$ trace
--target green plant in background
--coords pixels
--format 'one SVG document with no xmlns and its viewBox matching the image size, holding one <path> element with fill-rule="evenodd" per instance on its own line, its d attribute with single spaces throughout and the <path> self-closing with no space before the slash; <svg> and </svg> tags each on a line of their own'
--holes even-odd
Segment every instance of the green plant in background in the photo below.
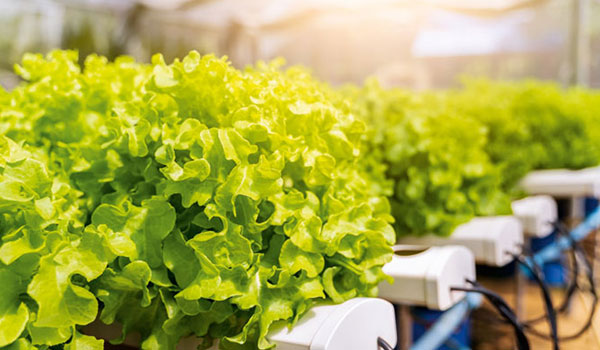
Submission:
<svg viewBox="0 0 600 350">
<path fill-rule="evenodd" d="M 385 90 L 374 80 L 369 80 L 363 88 L 342 88 L 342 94 L 352 102 L 351 107 L 354 113 L 366 121 L 370 128 L 364 167 L 379 184 L 385 184 L 380 192 L 390 197 L 398 235 L 421 235 L 430 233 L 447 236 L 458 225 L 467 221 L 476 215 L 490 215 L 510 213 L 509 198 L 500 188 L 501 178 L 497 169 L 491 162 L 484 150 L 486 143 L 486 128 L 475 120 L 467 118 L 448 107 L 444 98 L 434 93 L 418 94 L 396 89 Z"/>
<path fill-rule="evenodd" d="M 447 100 L 458 113 L 474 118 L 487 126 L 489 142 L 484 146 L 491 158 L 501 169 L 503 177 L 503 188 L 508 191 L 512 191 L 520 179 L 530 171 L 536 169 L 565 168 L 581 168 L 598 164 L 600 159 L 599 144 L 596 137 L 592 134 L 597 128 L 598 115 L 593 108 L 598 105 L 591 91 L 576 89 L 562 90 L 555 84 L 535 81 L 513 82 L 495 82 L 484 79 L 465 80 L 465 87 L 448 93 Z"/>
<path fill-rule="evenodd" d="M 584 162 L 584 166 L 595 165 L 600 164 L 600 92 L 596 89 L 589 89 L 576 87 L 566 90 L 566 98 L 567 108 L 576 111 L 576 115 L 583 120 L 585 127 L 585 133 L 583 137 L 588 137 L 586 144 L 590 145 Z"/>
<path fill-rule="evenodd" d="M 168 66 L 159 55 L 148 66 L 123 57 L 110 64 L 104 57 L 89 56 L 81 69 L 73 52 L 59 50 L 46 56 L 27 55 L 16 69 L 26 83 L 0 96 L 0 215 L 0 281 L 4 286 L 0 300 L 0 346 L 9 349 L 45 348 L 66 343 L 65 349 L 101 349 L 102 341 L 81 333 L 81 327 L 97 319 L 105 323 L 119 322 L 124 334 L 140 332 L 143 349 L 173 349 L 180 338 L 192 335 L 202 337 L 207 347 L 217 338 L 222 349 L 271 347 L 265 337 L 274 321 L 292 325 L 318 300 L 340 302 L 356 296 L 375 296 L 377 284 L 384 278 L 381 268 L 391 257 L 391 245 L 395 240 L 387 199 L 372 195 L 374 186 L 358 164 L 365 125 L 350 114 L 334 107 L 319 84 L 301 70 L 280 71 L 276 63 L 237 71 L 226 60 L 192 53 Z"/>
<path fill-rule="evenodd" d="M 450 234 L 455 227 L 476 215 L 498 215 L 510 213 L 509 198 L 520 195 L 517 182 L 528 173 L 536 169 L 567 168 L 574 169 L 597 165 L 600 159 L 600 96 L 593 90 L 574 88 L 563 90 L 554 84 L 535 81 L 513 82 L 496 82 L 484 79 L 466 79 L 463 87 L 454 90 L 418 92 L 381 88 L 375 80 L 369 80 L 363 88 L 351 87 L 342 88 L 338 103 L 364 119 L 369 127 L 363 165 L 376 185 L 375 192 L 390 197 L 398 235 Z"/>
</svg>

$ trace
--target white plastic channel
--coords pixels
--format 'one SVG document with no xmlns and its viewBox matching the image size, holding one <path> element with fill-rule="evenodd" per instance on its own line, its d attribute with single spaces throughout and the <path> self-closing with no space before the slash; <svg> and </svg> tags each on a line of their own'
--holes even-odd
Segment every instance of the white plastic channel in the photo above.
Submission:
<svg viewBox="0 0 600 350">
<path fill-rule="evenodd" d="M 539 170 L 531 172 L 521 180 L 520 187 L 528 193 L 533 195 L 542 194 L 549 195 L 559 198 L 584 197 L 591 197 L 600 198 L 600 167 L 593 167 L 579 170 L 556 169 L 546 170 Z"/>
<path fill-rule="evenodd" d="M 406 237 L 402 238 L 397 242 L 400 244 L 407 244 L 427 246 L 436 246 L 457 245 L 464 246 L 470 250 L 473 254 L 477 263 L 491 266 L 504 266 L 513 260 L 512 254 L 517 254 L 521 252 L 524 240 L 523 235 L 523 229 L 520 221 L 516 218 L 512 216 L 490 216 L 488 217 L 477 217 L 464 224 L 457 227 L 450 236 L 446 237 L 437 236 L 432 234 L 421 237 Z"/>
</svg>

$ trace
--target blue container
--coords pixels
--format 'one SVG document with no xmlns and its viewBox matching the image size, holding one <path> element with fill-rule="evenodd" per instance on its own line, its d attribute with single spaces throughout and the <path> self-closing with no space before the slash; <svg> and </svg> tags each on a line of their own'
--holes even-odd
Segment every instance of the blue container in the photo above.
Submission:
<svg viewBox="0 0 600 350">
<path fill-rule="evenodd" d="M 413 318 L 412 335 L 413 342 L 418 339 L 436 322 L 443 312 L 436 310 L 432 310 L 421 307 L 414 307 L 410 309 Z M 444 345 L 435 350 L 455 350 L 458 348 L 470 347 L 471 332 L 470 323 L 470 317 L 466 317 L 452 335 L 447 342 L 448 344 L 452 344 L 452 346 Z"/>
<path fill-rule="evenodd" d="M 586 198 L 585 199 L 584 205 L 585 211 L 585 215 L 587 216 L 589 215 L 598 207 L 599 203 L 598 199 L 592 197 L 588 197 Z"/>
</svg>

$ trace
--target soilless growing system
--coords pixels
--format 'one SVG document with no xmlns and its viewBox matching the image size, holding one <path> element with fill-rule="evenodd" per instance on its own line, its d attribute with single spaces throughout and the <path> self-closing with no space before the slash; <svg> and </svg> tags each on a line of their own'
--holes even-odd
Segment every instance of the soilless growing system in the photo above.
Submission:
<svg viewBox="0 0 600 350">
<path fill-rule="evenodd" d="M 12 90 L 0 93 L 0 349 L 102 349 L 105 342 L 120 344 L 130 335 L 138 334 L 141 349 L 174 349 L 184 339 L 194 338 L 199 348 L 265 349 L 282 344 L 268 334 L 282 327 L 293 330 L 313 309 L 363 297 L 377 297 L 380 289 L 405 291 L 402 280 L 410 263 L 394 254 L 396 240 L 408 237 L 447 236 L 477 216 L 512 215 L 511 201 L 524 197 L 526 190 L 520 182 L 529 172 L 540 169 L 593 167 L 600 163 L 599 95 L 592 90 L 560 88 L 551 84 L 532 81 L 517 83 L 470 80 L 455 90 L 420 92 L 383 88 L 372 79 L 363 86 L 329 87 L 298 67 L 283 69 L 280 62 L 262 63 L 238 71 L 225 59 L 193 52 L 169 64 L 158 54 L 147 65 L 124 56 L 113 61 L 91 54 L 80 67 L 75 51 L 55 51 L 45 56 L 28 53 L 14 69 L 24 82 Z M 115 339 L 102 339 L 88 324 L 114 325 L 120 332 Z M 457 257 L 469 272 L 475 263 L 461 251 Z M 448 296 L 430 303 L 447 307 L 460 301 Z M 467 295 L 461 310 L 479 304 L 479 299 Z M 530 267 L 544 260 L 524 260 Z M 560 240 L 559 247 L 566 250 L 571 245 Z"/>
</svg>

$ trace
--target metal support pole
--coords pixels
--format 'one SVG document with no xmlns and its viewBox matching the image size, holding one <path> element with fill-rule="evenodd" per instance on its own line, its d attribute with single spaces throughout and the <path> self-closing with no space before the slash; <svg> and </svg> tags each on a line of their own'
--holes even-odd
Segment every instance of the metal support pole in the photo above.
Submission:
<svg viewBox="0 0 600 350">
<path fill-rule="evenodd" d="M 589 0 L 572 0 L 571 7 L 570 39 L 569 56 L 569 83 L 575 85 L 588 86 L 590 79 L 590 62 L 589 17 L 590 5 Z"/>
<path fill-rule="evenodd" d="M 524 304 L 524 299 L 526 284 L 526 278 L 519 268 L 516 268 L 514 276 L 515 280 L 515 298 L 514 302 L 515 314 L 518 319 L 522 319 L 525 315 Z"/>
<path fill-rule="evenodd" d="M 406 305 L 394 305 L 395 311 L 396 312 L 397 328 L 398 350 L 409 350 L 412 343 L 412 319 L 410 311 L 410 307 Z"/>
</svg>

